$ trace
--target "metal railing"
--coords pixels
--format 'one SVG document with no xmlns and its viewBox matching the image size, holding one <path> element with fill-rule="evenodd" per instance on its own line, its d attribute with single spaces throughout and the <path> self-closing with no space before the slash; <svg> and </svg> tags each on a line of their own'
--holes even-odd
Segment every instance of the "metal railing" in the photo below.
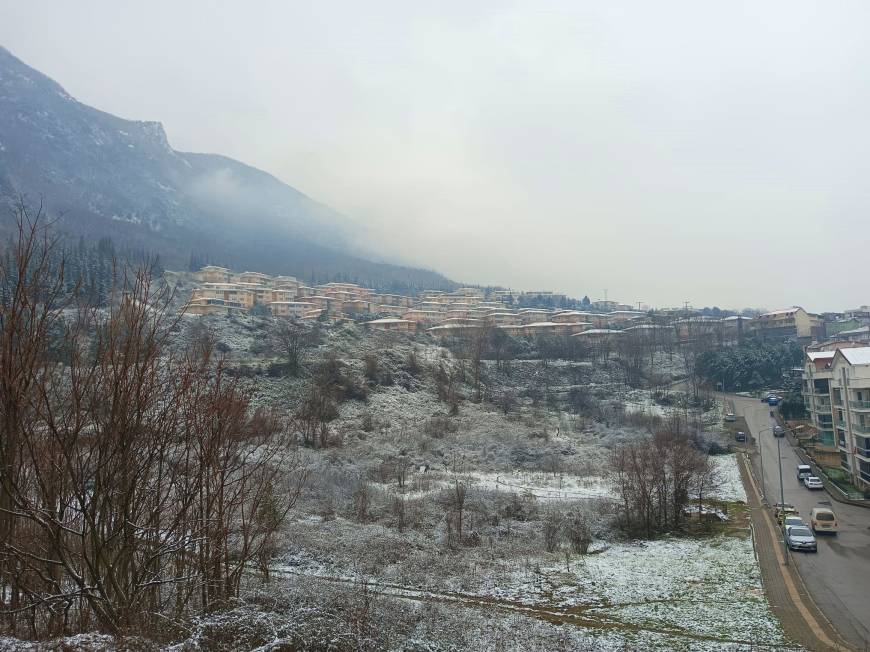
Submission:
<svg viewBox="0 0 870 652">
<path fill-rule="evenodd" d="M 870 401 L 860 400 L 850 400 L 849 403 L 851 408 L 857 410 L 870 410 Z"/>
</svg>

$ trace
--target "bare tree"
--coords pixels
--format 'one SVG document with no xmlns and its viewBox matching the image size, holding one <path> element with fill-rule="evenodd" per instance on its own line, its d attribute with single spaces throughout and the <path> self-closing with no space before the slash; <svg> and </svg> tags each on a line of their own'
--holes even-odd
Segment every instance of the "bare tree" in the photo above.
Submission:
<svg viewBox="0 0 870 652">
<path fill-rule="evenodd" d="M 283 355 L 286 362 L 288 373 L 293 376 L 297 376 L 301 369 L 301 358 L 303 349 L 309 337 L 309 333 L 305 327 L 293 320 L 284 318 L 280 318 L 275 320 L 270 336 L 274 346 Z"/>
<path fill-rule="evenodd" d="M 3 300 L 0 304 L 0 417 L 2 456 L 0 559 L 0 605 L 10 631 L 24 621 L 34 637 L 95 626 L 116 634 L 150 630 L 163 616 L 211 608 L 238 594 L 243 573 L 253 562 L 262 568 L 269 556 L 275 531 L 302 491 L 306 474 L 285 438 L 263 419 L 251 421 L 248 397 L 206 344 L 180 357 L 166 345 L 178 321 L 169 310 L 172 295 L 164 285 L 153 286 L 149 268 L 118 277 L 114 302 L 105 310 L 90 309 L 64 290 L 62 256 L 57 263 L 48 231 L 22 208 L 13 266 L 0 269 Z"/>
</svg>

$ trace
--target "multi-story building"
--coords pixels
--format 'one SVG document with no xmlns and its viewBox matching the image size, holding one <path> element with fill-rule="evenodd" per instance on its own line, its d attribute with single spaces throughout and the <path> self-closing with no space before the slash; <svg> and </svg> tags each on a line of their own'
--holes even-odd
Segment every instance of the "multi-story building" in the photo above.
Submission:
<svg viewBox="0 0 870 652">
<path fill-rule="evenodd" d="M 757 333 L 762 339 L 776 341 L 793 340 L 807 344 L 825 338 L 824 322 L 821 317 L 807 313 L 802 307 L 796 307 L 769 312 L 758 316 L 757 321 L 758 328 Z"/>
<path fill-rule="evenodd" d="M 201 281 L 212 283 L 228 283 L 230 280 L 232 275 L 231 270 L 222 267 L 209 265 L 201 268 L 199 273 Z"/>
<path fill-rule="evenodd" d="M 272 277 L 264 273 L 247 271 L 239 274 L 235 277 L 234 281 L 239 283 L 257 285 L 271 285 Z"/>
<path fill-rule="evenodd" d="M 821 439 L 833 438 L 833 444 L 839 452 L 842 467 L 851 477 L 853 485 L 860 488 L 870 488 L 870 347 L 850 347 L 829 351 L 807 352 L 804 369 L 804 399 Z"/>
<path fill-rule="evenodd" d="M 273 301 L 268 304 L 271 311 L 274 316 L 301 318 L 314 311 L 320 307 L 312 302 L 287 301 Z"/>
<path fill-rule="evenodd" d="M 833 408 L 831 398 L 831 383 L 833 375 L 830 367 L 836 351 L 810 351 L 805 354 L 803 381 L 803 394 L 805 406 L 810 415 L 811 424 L 818 431 L 817 440 L 822 444 L 833 447 L 835 440 L 833 417 Z"/>
</svg>

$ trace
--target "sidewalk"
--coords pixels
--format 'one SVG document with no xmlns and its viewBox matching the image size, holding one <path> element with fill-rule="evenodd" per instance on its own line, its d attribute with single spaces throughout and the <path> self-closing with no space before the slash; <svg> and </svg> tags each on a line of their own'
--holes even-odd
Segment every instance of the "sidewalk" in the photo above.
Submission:
<svg viewBox="0 0 870 652">
<path fill-rule="evenodd" d="M 756 481 L 750 470 L 746 456 L 741 453 L 738 457 L 741 476 L 746 491 L 753 533 L 753 540 L 761 571 L 764 588 L 772 610 L 780 621 L 787 637 L 809 650 L 821 652 L 835 650 L 850 651 L 855 649 L 844 641 L 814 604 L 794 566 L 784 564 L 784 550 L 778 528 L 770 511 L 762 505 Z"/>
</svg>

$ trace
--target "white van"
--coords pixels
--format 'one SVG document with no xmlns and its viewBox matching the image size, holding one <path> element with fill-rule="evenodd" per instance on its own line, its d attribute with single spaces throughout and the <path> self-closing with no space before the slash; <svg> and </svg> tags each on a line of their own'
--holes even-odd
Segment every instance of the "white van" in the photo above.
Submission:
<svg viewBox="0 0 870 652">
<path fill-rule="evenodd" d="M 838 523 L 834 511 L 826 507 L 816 507 L 811 510 L 810 519 L 811 528 L 815 532 L 828 532 L 836 534 L 838 530 Z"/>
<path fill-rule="evenodd" d="M 797 477 L 798 481 L 803 481 L 804 478 L 814 475 L 813 474 L 810 466 L 805 464 L 801 464 L 797 466 Z"/>
</svg>

